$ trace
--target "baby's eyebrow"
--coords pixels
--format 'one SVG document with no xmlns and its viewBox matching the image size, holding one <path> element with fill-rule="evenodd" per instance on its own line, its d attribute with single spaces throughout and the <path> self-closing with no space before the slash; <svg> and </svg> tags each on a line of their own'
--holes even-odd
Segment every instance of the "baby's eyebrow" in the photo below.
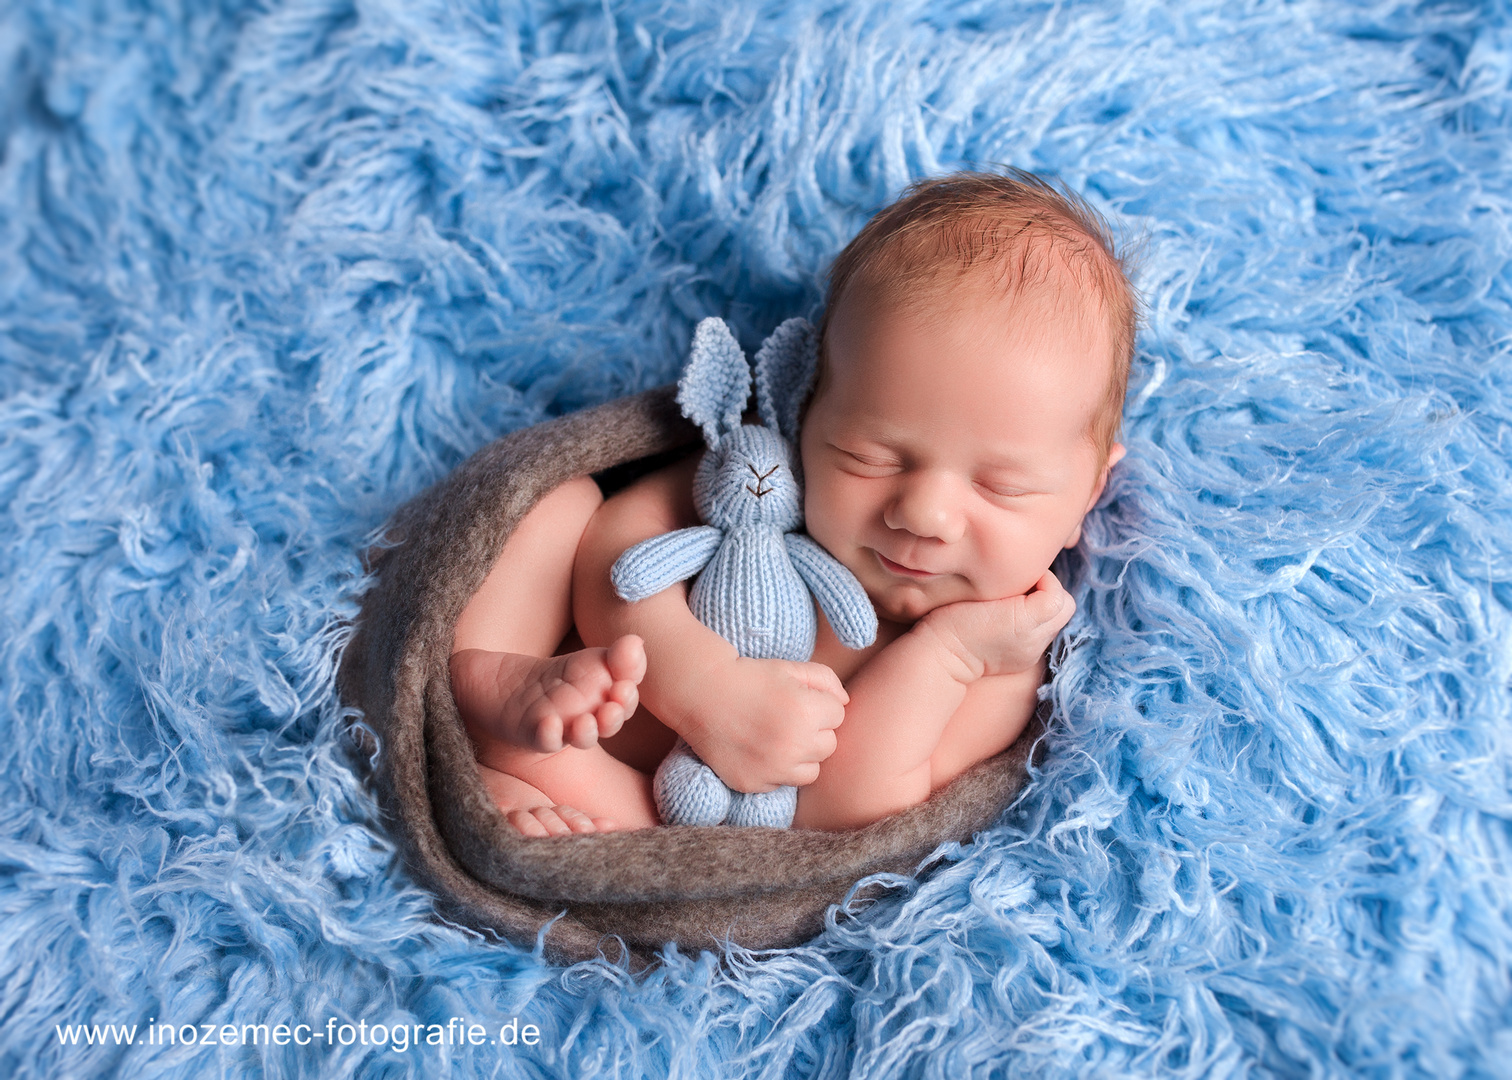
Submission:
<svg viewBox="0 0 1512 1080">
<path fill-rule="evenodd" d="M 1014 486 L 1030 490 L 1049 490 L 1057 483 L 1054 471 L 1047 471 L 1043 463 L 1036 465 L 1023 460 L 1009 457 L 1000 457 L 984 461 L 979 469 L 988 479 L 1010 481 Z"/>
<path fill-rule="evenodd" d="M 1025 473 L 1034 471 L 1033 466 L 1023 458 L 1008 454 L 985 456 L 981 462 L 982 468 L 989 471 L 1003 471 L 1017 473 Z"/>
</svg>

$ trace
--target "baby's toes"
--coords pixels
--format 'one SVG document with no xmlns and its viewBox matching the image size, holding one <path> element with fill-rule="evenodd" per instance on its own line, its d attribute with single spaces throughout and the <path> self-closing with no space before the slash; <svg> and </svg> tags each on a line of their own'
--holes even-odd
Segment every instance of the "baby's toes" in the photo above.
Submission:
<svg viewBox="0 0 1512 1080">
<path fill-rule="evenodd" d="M 586 713 L 568 720 L 564 729 L 564 737 L 566 742 L 579 749 L 588 749 L 596 745 L 600 736 L 606 736 L 612 732 L 602 731 L 599 716 L 603 707 L 596 712 Z"/>
<path fill-rule="evenodd" d="M 618 681 L 611 688 L 607 696 L 610 702 L 618 703 L 622 707 L 626 719 L 638 709 L 638 684 L 628 681 Z"/>
<path fill-rule="evenodd" d="M 543 838 L 551 835 L 546 826 L 538 817 L 536 813 L 536 809 L 549 809 L 544 808 L 518 809 L 510 811 L 506 816 L 506 821 L 525 837 Z"/>
<path fill-rule="evenodd" d="M 538 806 L 527 809 L 512 811 L 506 818 L 524 836 L 539 838 L 593 833 L 599 830 L 594 821 L 577 809 L 564 805 L 551 806 Z"/>
<path fill-rule="evenodd" d="M 563 683 L 546 692 L 545 699 L 566 724 L 584 714 L 591 715 L 603 699 L 603 692 L 587 693 L 580 687 L 572 683 Z"/>
<path fill-rule="evenodd" d="M 647 664 L 643 640 L 636 635 L 624 635 L 615 641 L 608 649 L 605 658 L 606 667 L 616 683 L 627 682 L 637 685 L 644 678 Z"/>
<path fill-rule="evenodd" d="M 599 831 L 596 821 L 583 812 L 575 808 L 564 804 L 560 804 L 552 808 L 558 817 L 573 834 L 587 834 Z"/>
<path fill-rule="evenodd" d="M 593 728 L 598 738 L 609 738 L 619 731 L 629 715 L 624 706 L 612 700 L 606 702 L 595 711 L 593 718 Z"/>
<path fill-rule="evenodd" d="M 607 650 L 602 648 L 580 650 L 567 656 L 563 668 L 562 677 L 568 685 L 573 686 L 596 706 L 614 681 L 609 671 L 606 661 Z"/>
<path fill-rule="evenodd" d="M 554 753 L 564 747 L 565 725 L 563 717 L 548 696 L 542 696 L 532 703 L 523 716 L 523 727 L 531 733 L 528 744 L 541 753 Z"/>
</svg>

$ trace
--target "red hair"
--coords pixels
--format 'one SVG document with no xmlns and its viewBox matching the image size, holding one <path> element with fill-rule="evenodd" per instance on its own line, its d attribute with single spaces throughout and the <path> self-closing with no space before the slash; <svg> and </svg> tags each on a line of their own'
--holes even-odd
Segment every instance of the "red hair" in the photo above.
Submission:
<svg viewBox="0 0 1512 1080">
<path fill-rule="evenodd" d="M 1106 453 L 1117 437 L 1133 354 L 1139 302 L 1106 220 L 1081 197 L 1029 172 L 1009 169 L 1003 173 L 962 172 L 915 182 L 892 204 L 877 213 L 836 258 L 829 272 L 829 296 L 822 322 L 818 387 L 822 389 L 827 368 L 826 345 L 833 314 L 850 289 L 860 282 L 888 296 L 907 295 L 947 266 L 962 274 L 981 268 L 995 273 L 1005 293 L 1043 283 L 1068 272 L 1076 284 L 1094 292 L 1108 321 L 1113 352 L 1112 367 L 1105 397 L 1092 425 L 1091 438 Z"/>
</svg>

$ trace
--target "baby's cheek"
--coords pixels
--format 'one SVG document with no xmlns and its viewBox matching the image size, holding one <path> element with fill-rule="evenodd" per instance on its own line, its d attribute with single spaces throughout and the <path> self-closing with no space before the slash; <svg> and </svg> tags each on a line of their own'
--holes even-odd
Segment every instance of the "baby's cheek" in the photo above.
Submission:
<svg viewBox="0 0 1512 1080">
<path fill-rule="evenodd" d="M 864 551 L 862 520 L 842 487 L 821 484 L 810 484 L 805 493 L 805 527 L 808 534 L 848 569 L 865 583 L 867 561 Z"/>
<path fill-rule="evenodd" d="M 838 544 L 844 531 L 841 493 L 836 491 L 831 480 L 822 473 L 807 475 L 804 496 L 805 527 L 808 534 L 838 557 L 845 559 L 831 544 Z"/>
<path fill-rule="evenodd" d="M 1032 539 L 1027 539 L 1017 546 L 1008 546 L 989 552 L 982 561 L 977 574 L 977 588 L 985 600 L 1022 595 L 1029 591 L 1049 567 L 1061 548 L 1049 546 L 1042 541 L 1036 544 Z"/>
</svg>

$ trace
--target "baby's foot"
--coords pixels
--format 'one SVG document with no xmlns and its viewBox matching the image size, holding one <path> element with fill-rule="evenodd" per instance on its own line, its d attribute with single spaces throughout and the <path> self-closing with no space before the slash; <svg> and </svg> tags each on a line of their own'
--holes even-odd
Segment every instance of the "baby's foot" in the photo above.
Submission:
<svg viewBox="0 0 1512 1080">
<path fill-rule="evenodd" d="M 647 670 L 644 646 L 639 636 L 625 635 L 606 648 L 591 648 L 545 659 L 511 654 L 464 652 L 453 657 L 453 687 L 465 720 L 471 711 L 486 727 L 508 743 L 546 753 L 554 753 L 569 745 L 585 749 L 616 733 L 638 705 L 638 685 Z"/>
<path fill-rule="evenodd" d="M 506 814 L 506 820 L 524 836 L 536 838 L 571 835 L 580 835 L 616 831 L 619 827 L 613 819 L 603 818 L 590 818 L 584 813 L 563 803 L 553 807 L 545 806 L 513 810 Z"/>
<path fill-rule="evenodd" d="M 591 818 L 585 813 L 565 804 L 551 805 L 548 797 L 540 790 L 520 779 L 479 764 L 477 768 L 485 787 L 511 826 L 524 836 L 537 838 L 616 831 L 620 828 L 614 819 L 605 817 Z"/>
</svg>

